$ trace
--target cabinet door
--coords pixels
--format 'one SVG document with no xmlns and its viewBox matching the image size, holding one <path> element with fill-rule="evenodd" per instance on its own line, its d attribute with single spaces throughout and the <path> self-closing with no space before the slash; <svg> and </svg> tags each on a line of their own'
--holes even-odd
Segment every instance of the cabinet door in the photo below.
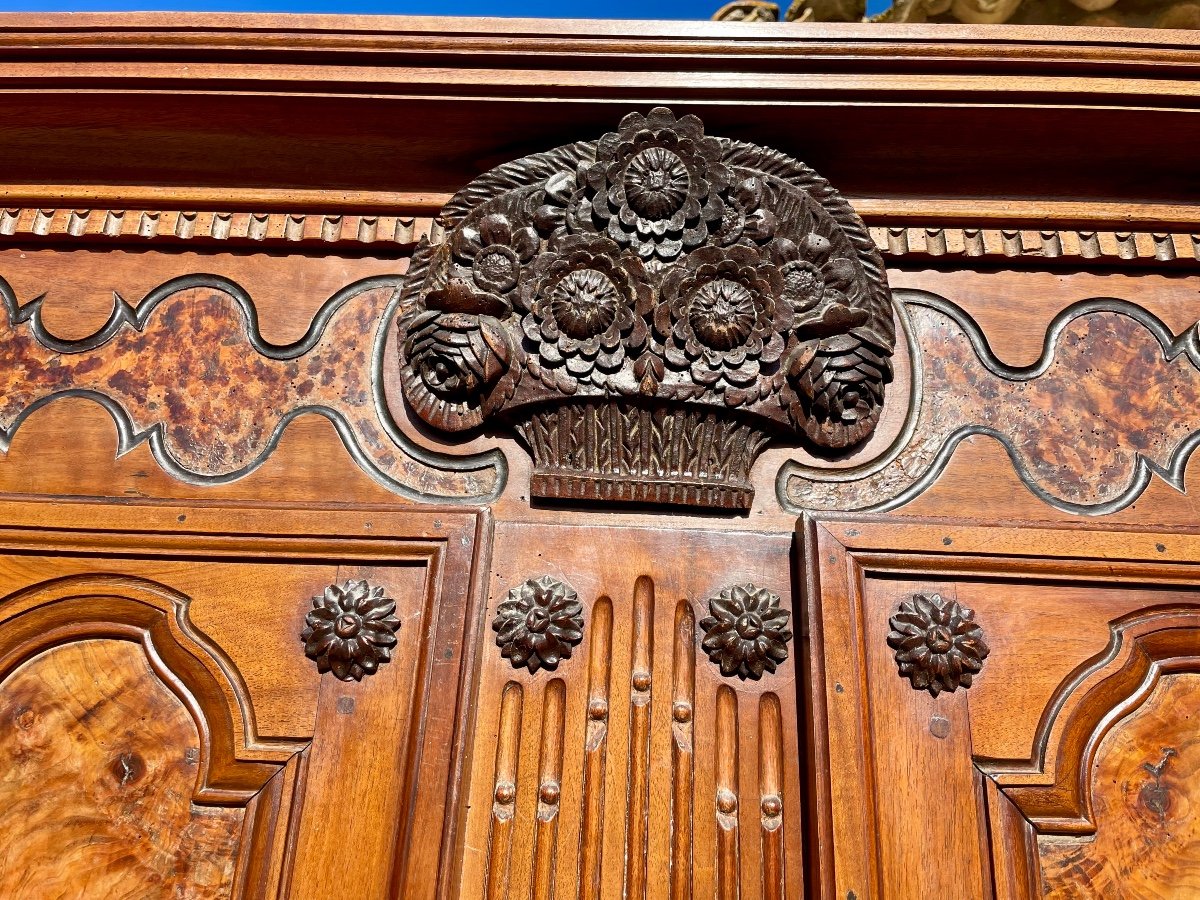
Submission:
<svg viewBox="0 0 1200 900">
<path fill-rule="evenodd" d="M 432 897 L 445 888 L 458 783 L 454 747 L 460 733 L 461 648 L 472 643 L 473 559 L 484 533 L 476 516 L 460 512 L 311 511 L 0 503 L 0 646 L 0 896 L 7 898 L 328 898 L 352 885 L 356 897 Z"/>
<path fill-rule="evenodd" d="M 807 613 L 811 631 L 809 712 L 815 815 L 811 837 L 820 865 L 816 895 L 825 898 L 1160 898 L 1200 896 L 1200 565 L 1200 538 L 1192 534 L 990 527 L 970 523 L 882 520 L 806 522 Z"/>
</svg>

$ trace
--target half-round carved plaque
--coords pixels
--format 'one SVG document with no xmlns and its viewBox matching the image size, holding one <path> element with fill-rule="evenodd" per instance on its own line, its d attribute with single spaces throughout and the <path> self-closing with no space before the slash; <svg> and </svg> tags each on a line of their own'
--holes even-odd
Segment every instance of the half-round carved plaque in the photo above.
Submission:
<svg viewBox="0 0 1200 900">
<path fill-rule="evenodd" d="M 927 690 L 935 697 L 944 690 L 950 692 L 971 686 L 973 676 L 979 672 L 990 651 L 983 639 L 982 629 L 974 620 L 974 611 L 936 594 L 916 594 L 909 600 L 903 601 L 898 612 L 890 618 L 887 642 L 894 649 L 900 675 L 908 678 L 915 690 Z"/>
<path fill-rule="evenodd" d="M 509 659 L 515 668 L 526 667 L 531 674 L 541 668 L 554 671 L 562 659 L 570 658 L 574 647 L 583 639 L 583 624 L 582 607 L 575 590 L 565 583 L 545 575 L 538 578 L 532 578 L 509 591 L 504 601 L 499 604 L 492 625 L 502 656 Z"/>
<path fill-rule="evenodd" d="M 306 625 L 301 635 L 307 657 L 315 661 L 320 673 L 331 671 L 342 681 L 360 680 L 391 659 L 391 651 L 397 643 L 395 635 L 401 626 L 400 620 L 394 615 L 397 603 L 386 596 L 382 588 L 374 587 L 362 580 L 347 580 L 343 586 L 329 585 L 322 595 L 312 599 L 313 609 L 306 616 Z"/>
<path fill-rule="evenodd" d="M 459 432 L 496 419 L 512 425 L 534 455 L 534 496 L 747 508 L 752 496 L 748 469 L 771 438 L 802 440 L 827 451 L 848 448 L 867 438 L 879 418 L 894 340 L 890 296 L 880 258 L 866 229 L 847 203 L 815 172 L 789 156 L 755 145 L 707 136 L 699 119 L 660 108 L 624 117 L 616 132 L 502 165 L 466 186 L 442 211 L 445 241 L 418 247 L 406 278 L 398 332 L 402 392 L 417 415 L 436 428 Z"/>
</svg>

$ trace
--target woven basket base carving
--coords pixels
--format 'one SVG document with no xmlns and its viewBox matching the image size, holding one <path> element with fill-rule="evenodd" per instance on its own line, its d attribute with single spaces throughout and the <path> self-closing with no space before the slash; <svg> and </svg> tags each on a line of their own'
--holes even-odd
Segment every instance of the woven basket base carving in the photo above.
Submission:
<svg viewBox="0 0 1200 900">
<path fill-rule="evenodd" d="M 616 402 L 575 403 L 541 410 L 515 427 L 534 455 L 535 470 L 531 482 L 531 495 L 542 498 L 687 505 L 739 510 L 749 508 L 754 494 L 749 479 L 749 469 L 769 438 L 766 432 L 723 411 L 681 407 L 645 407 Z"/>
</svg>

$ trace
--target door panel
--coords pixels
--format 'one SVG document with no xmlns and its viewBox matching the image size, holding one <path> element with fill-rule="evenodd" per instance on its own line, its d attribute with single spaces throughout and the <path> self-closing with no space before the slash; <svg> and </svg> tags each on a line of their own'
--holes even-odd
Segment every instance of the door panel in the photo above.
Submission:
<svg viewBox="0 0 1200 900">
<path fill-rule="evenodd" d="M 819 897 L 1157 898 L 1191 896 L 1200 866 L 1200 846 L 1190 813 L 1200 794 L 1194 722 L 1200 720 L 1200 568 L 1200 538 L 1191 535 L 978 526 L 973 523 L 878 518 L 851 522 L 811 521 L 806 524 L 807 612 L 813 639 L 811 717 L 816 813 L 812 835 L 821 860 Z"/>
<path fill-rule="evenodd" d="M 487 524 L 471 512 L 349 510 L 287 511 L 148 506 L 117 509 L 81 504 L 1 504 L 0 567 L 0 892 L 4 897 L 257 898 L 333 896 L 351 883 L 362 896 L 432 897 L 449 890 L 461 761 L 453 749 L 462 731 L 465 657 L 478 618 L 473 577 L 475 553 L 487 542 Z M 335 606 L 321 641 L 304 640 Z M 356 681 L 339 660 L 368 660 Z"/>
</svg>

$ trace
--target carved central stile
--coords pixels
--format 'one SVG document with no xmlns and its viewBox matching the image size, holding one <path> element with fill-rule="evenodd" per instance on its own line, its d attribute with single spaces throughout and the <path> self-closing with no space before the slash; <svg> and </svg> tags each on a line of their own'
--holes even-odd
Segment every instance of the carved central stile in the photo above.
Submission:
<svg viewBox="0 0 1200 900">
<path fill-rule="evenodd" d="M 403 393 L 419 417 L 437 428 L 460 432 L 499 422 L 512 426 L 533 454 L 532 496 L 747 509 L 753 496 L 749 472 L 760 451 L 773 439 L 806 442 L 811 448 L 835 453 L 860 443 L 873 431 L 881 410 L 895 336 L 890 296 L 880 256 L 858 216 L 824 179 L 795 159 L 755 145 L 707 136 L 699 119 L 659 109 L 625 116 L 616 132 L 502 165 L 467 185 L 442 211 L 445 241 L 420 245 L 406 277 L 399 330 Z"/>
</svg>

